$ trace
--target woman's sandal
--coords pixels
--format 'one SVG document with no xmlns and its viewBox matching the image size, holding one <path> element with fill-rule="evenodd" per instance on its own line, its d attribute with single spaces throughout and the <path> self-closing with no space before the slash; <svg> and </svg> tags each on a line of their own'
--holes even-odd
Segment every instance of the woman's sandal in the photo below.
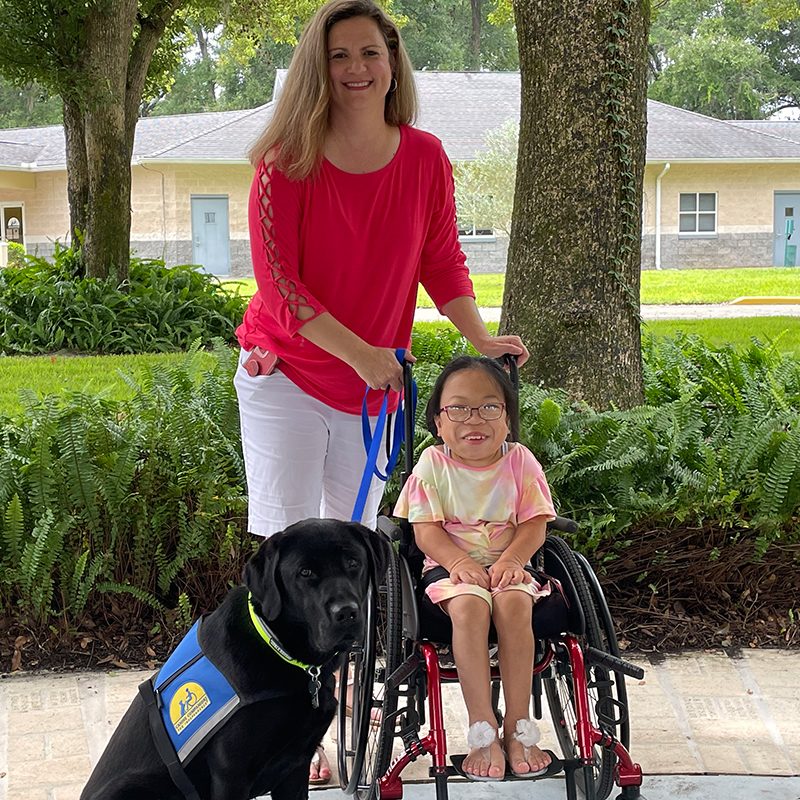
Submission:
<svg viewBox="0 0 800 800">
<path fill-rule="evenodd" d="M 535 721 L 530 719 L 521 719 L 516 721 L 516 731 L 513 735 L 513 738 L 522 744 L 524 760 L 528 762 L 530 754 L 530 748 L 537 744 L 541 737 L 540 731 Z M 514 770 L 513 765 L 509 757 L 509 765 L 514 776 L 518 778 L 529 778 L 538 777 L 547 773 L 551 766 L 553 757 L 548 751 L 541 751 L 548 754 L 551 760 L 546 766 L 536 771 L 518 772 Z"/>
<path fill-rule="evenodd" d="M 317 772 L 317 778 L 309 777 L 308 781 L 309 785 L 325 785 L 329 783 L 331 779 L 332 773 L 331 769 L 324 751 L 324 747 L 320 743 L 317 747 L 310 763 L 310 767 L 315 767 Z M 326 770 L 328 774 L 324 777 L 321 773 Z"/>
<path fill-rule="evenodd" d="M 498 738 L 497 730 L 488 721 L 478 721 L 470 726 L 467 732 L 467 744 L 470 750 L 478 748 L 486 751 Z M 476 781 L 491 782 L 502 781 L 505 775 L 505 760 L 503 766 L 503 773 L 499 776 L 483 776 L 470 773 L 463 769 L 463 761 L 462 764 L 462 772 L 468 779 Z M 491 761 L 488 752 L 483 755 L 490 763 Z"/>
</svg>

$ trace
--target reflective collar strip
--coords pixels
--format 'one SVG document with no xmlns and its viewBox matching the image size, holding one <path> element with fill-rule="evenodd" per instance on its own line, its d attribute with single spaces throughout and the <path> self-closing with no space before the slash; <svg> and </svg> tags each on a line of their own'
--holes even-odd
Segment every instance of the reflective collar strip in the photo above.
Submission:
<svg viewBox="0 0 800 800">
<path fill-rule="evenodd" d="M 258 613 L 255 608 L 253 602 L 252 594 L 248 592 L 248 607 L 251 619 L 257 631 L 261 637 L 278 656 L 288 663 L 306 671 L 313 670 L 318 668 L 295 659 L 285 650 L 278 639 Z"/>
</svg>

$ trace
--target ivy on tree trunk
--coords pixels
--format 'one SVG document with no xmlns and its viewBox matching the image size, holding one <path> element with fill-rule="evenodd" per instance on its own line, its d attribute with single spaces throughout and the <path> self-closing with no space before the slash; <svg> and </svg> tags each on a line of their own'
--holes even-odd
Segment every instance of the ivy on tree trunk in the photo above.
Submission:
<svg viewBox="0 0 800 800">
<path fill-rule="evenodd" d="M 525 371 L 528 378 L 549 387 L 559 387 L 596 408 L 631 407 L 643 401 L 639 306 L 641 213 L 646 137 L 646 48 L 650 6 L 640 0 L 514 0 L 522 82 L 520 134 L 514 209 L 500 331 L 522 335 L 532 354 Z"/>
</svg>

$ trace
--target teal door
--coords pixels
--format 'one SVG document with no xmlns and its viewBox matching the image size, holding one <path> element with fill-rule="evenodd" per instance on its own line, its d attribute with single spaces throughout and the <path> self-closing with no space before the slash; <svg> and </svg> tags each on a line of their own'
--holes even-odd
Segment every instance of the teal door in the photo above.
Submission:
<svg viewBox="0 0 800 800">
<path fill-rule="evenodd" d="M 800 193 L 775 193 L 774 235 L 774 252 L 773 265 L 778 266 L 800 266 Z"/>
<path fill-rule="evenodd" d="M 192 257 L 193 263 L 199 265 L 203 271 L 222 276 L 230 274 L 230 258 L 228 200 L 227 196 L 211 196 L 207 197 L 193 196 L 191 200 L 193 253 Z"/>
</svg>

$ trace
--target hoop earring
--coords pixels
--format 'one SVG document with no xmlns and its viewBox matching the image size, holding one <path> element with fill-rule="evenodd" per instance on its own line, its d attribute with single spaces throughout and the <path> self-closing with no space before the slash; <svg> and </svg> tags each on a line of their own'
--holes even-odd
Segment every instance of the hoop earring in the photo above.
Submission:
<svg viewBox="0 0 800 800">
<path fill-rule="evenodd" d="M 388 91 L 388 95 L 394 93 L 397 89 L 398 85 L 397 78 L 393 77 Z"/>
</svg>

